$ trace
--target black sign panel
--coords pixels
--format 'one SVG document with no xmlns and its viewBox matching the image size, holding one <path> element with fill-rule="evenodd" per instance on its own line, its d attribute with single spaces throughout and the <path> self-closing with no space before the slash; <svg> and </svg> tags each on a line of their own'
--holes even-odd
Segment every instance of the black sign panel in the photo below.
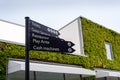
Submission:
<svg viewBox="0 0 120 80">
<path fill-rule="evenodd" d="M 44 35 L 56 37 L 57 36 L 61 34 L 58 32 L 58 31 L 48 27 L 42 24 L 36 22 L 32 20 L 30 20 L 30 23 L 31 27 L 30 27 L 32 32 L 39 34 L 43 34 Z"/>
<path fill-rule="evenodd" d="M 43 25 L 34 21 L 30 20 L 29 19 L 30 31 L 30 36 L 29 34 L 30 38 L 30 42 L 29 47 L 30 45 L 30 50 L 46 51 L 61 52 L 71 53 L 75 51 L 73 48 L 70 48 L 75 45 L 71 42 L 70 41 L 66 41 L 58 37 L 59 34 L 60 36 L 60 33 L 58 31 Z"/>
<path fill-rule="evenodd" d="M 75 50 L 73 48 L 61 47 L 51 47 L 44 45 L 45 46 L 39 45 L 31 45 L 33 44 L 29 45 L 32 47 L 30 48 L 31 50 L 42 51 L 46 51 L 57 52 L 70 53 L 74 52 Z"/>
<path fill-rule="evenodd" d="M 58 37 L 55 38 L 55 37 L 43 35 L 41 34 L 31 33 L 30 36 L 30 44 L 43 44 L 47 45 L 45 44 L 57 46 L 60 45 L 58 46 L 63 45 L 61 46 L 67 45 L 69 47 L 75 46 L 73 45 L 75 44 L 70 41 L 65 41 L 65 40 Z M 37 41 L 36 42 L 36 40 L 37 40 Z M 43 41 L 44 41 L 44 42 L 43 43 Z M 50 43 L 49 44 L 49 42 L 50 42 Z"/>
<path fill-rule="evenodd" d="M 76 51 L 70 47 L 74 46 L 74 44 L 72 42 L 63 40 L 59 38 L 52 37 L 40 35 L 35 35 L 37 34 L 32 33 L 32 35 L 30 43 L 31 44 L 30 47 L 31 50 L 42 50 L 46 51 L 45 50 L 47 51 L 51 50 L 49 51 L 60 52 L 64 52 L 73 53 L 71 52 Z"/>
</svg>

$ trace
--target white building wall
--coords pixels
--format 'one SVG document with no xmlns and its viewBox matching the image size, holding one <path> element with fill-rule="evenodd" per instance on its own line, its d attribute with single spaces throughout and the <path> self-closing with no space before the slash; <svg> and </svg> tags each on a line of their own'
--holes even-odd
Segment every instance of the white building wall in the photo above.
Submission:
<svg viewBox="0 0 120 80">
<path fill-rule="evenodd" d="M 25 43 L 25 27 L 11 23 L 4 21 L 0 20 L 0 41 L 14 43 L 21 45 L 24 45 Z"/>
<path fill-rule="evenodd" d="M 81 29 L 80 18 L 78 18 L 76 19 L 64 27 L 59 30 L 60 34 L 60 38 L 62 38 L 66 40 L 66 41 L 70 41 L 74 43 L 76 45 L 74 46 L 73 47 L 76 51 L 73 53 L 70 54 L 79 55 L 84 55 L 83 48 L 83 43 L 82 34 L 82 30 L 79 29 Z"/>
</svg>

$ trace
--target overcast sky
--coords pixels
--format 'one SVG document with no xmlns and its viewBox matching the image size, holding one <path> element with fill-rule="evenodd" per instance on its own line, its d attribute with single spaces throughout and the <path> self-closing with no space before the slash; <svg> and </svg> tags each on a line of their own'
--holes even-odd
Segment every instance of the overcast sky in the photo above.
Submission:
<svg viewBox="0 0 120 80">
<path fill-rule="evenodd" d="M 0 0 L 0 19 L 5 20 L 19 24 L 24 25 L 24 17 L 26 16 L 28 16 L 32 19 L 49 27 L 56 29 L 58 29 L 62 27 L 71 21 L 80 16 L 83 16 L 91 20 L 108 28 L 118 32 L 120 33 L 120 0 Z"/>
</svg>

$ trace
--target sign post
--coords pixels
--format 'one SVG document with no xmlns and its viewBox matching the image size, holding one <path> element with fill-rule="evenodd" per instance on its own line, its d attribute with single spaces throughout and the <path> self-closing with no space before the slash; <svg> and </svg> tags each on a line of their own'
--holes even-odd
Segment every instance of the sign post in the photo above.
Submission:
<svg viewBox="0 0 120 80">
<path fill-rule="evenodd" d="M 29 80 L 29 44 L 30 40 L 29 42 L 30 38 L 29 40 L 30 36 L 29 38 L 30 27 L 29 22 L 30 24 L 29 19 L 29 17 L 25 17 L 25 26 L 26 24 L 25 32 L 26 30 L 25 34 L 26 32 L 25 39 L 25 46 L 26 44 L 25 49 L 25 80 Z"/>
<path fill-rule="evenodd" d="M 72 47 L 73 45 L 74 47 L 74 43 L 73 43 L 70 41 L 66 41 L 58 37 L 59 34 L 60 36 L 60 33 L 58 31 L 43 25 L 34 21 L 30 19 L 28 18 L 30 17 L 25 17 L 25 23 L 26 27 L 25 30 L 26 28 L 25 32 L 26 30 L 25 34 L 26 32 L 25 39 L 25 80 L 29 80 L 30 79 L 29 74 L 29 52 L 30 50 L 45 51 L 60 52 L 63 54 L 64 53 L 71 53 L 75 51 Z"/>
</svg>

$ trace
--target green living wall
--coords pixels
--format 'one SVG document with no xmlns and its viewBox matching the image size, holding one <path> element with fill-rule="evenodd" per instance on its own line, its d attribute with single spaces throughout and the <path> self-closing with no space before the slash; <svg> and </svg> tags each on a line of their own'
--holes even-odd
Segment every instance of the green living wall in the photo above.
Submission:
<svg viewBox="0 0 120 80">
<path fill-rule="evenodd" d="M 107 29 L 106 28 L 91 21 L 86 19 L 87 18 L 81 17 L 82 28 L 83 30 L 84 48 L 84 52 L 85 50 L 86 57 L 82 56 L 77 56 L 69 54 L 64 54 L 52 52 L 33 51 L 30 51 L 30 58 L 33 60 L 44 61 L 53 62 L 77 65 L 82 66 L 86 68 L 93 69 L 95 67 L 100 67 L 104 68 L 120 70 L 120 58 L 119 60 L 120 52 L 120 34 L 117 33 L 111 30 Z M 6 65 L 9 58 L 17 58 L 24 59 L 25 57 L 25 51 L 24 46 L 2 42 L 0 42 L 0 80 L 5 80 L 6 74 Z M 112 48 L 114 57 L 114 60 L 108 60 L 106 56 L 106 52 L 104 43 L 105 41 L 110 42 L 112 44 Z M 88 77 L 90 78 L 86 78 L 86 80 L 93 80 L 96 78 L 92 77 Z"/>
<path fill-rule="evenodd" d="M 113 69 L 120 70 L 120 57 L 119 59 L 120 55 L 120 34 L 109 29 L 107 29 L 103 26 L 98 24 L 86 19 L 86 18 L 81 17 L 82 27 L 83 31 L 84 47 L 85 53 L 88 57 L 89 61 L 88 59 L 89 63 L 87 64 L 91 65 L 88 67 L 100 67 L 104 68 Z M 108 60 L 106 55 L 105 42 L 107 42 L 111 43 L 112 47 L 113 55 L 114 59 L 112 60 Z"/>
</svg>

